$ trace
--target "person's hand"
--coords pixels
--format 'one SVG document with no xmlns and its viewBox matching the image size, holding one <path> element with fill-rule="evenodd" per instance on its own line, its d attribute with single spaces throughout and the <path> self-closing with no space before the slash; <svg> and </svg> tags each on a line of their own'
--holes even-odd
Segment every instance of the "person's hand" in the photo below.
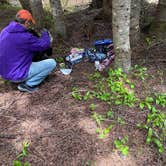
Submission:
<svg viewBox="0 0 166 166">
<path fill-rule="evenodd" d="M 53 42 L 53 38 L 50 32 L 48 30 L 48 32 L 50 39 L 51 44 Z"/>
<path fill-rule="evenodd" d="M 46 32 L 48 33 L 50 40 L 51 44 L 53 42 L 53 38 L 50 32 L 45 28 L 43 28 L 41 32 L 43 33 Z"/>
</svg>

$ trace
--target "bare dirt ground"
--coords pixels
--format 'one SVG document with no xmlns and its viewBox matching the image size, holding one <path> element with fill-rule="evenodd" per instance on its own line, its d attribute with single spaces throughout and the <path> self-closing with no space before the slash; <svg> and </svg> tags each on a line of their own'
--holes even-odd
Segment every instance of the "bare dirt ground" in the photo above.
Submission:
<svg viewBox="0 0 166 166">
<path fill-rule="evenodd" d="M 86 77 L 95 72 L 94 64 L 87 62 L 81 62 L 75 66 L 74 70 L 70 76 L 65 76 L 60 73 L 58 69 L 54 71 L 46 81 L 40 86 L 38 91 L 32 94 L 22 93 L 17 90 L 16 85 L 6 84 L 2 79 L 0 82 L 0 166 L 11 166 L 13 161 L 20 152 L 22 148 L 22 143 L 26 140 L 30 142 L 28 154 L 25 160 L 29 162 L 32 166 L 115 166 L 162 166 L 166 165 L 166 154 L 160 155 L 153 146 L 149 146 L 145 144 L 145 133 L 136 128 L 135 123 L 145 119 L 145 113 L 128 110 L 116 110 L 120 115 L 126 119 L 128 125 L 116 125 L 111 131 L 108 138 L 102 140 L 97 137 L 96 130 L 97 126 L 95 122 L 92 118 L 92 113 L 89 109 L 89 102 L 80 101 L 76 101 L 71 97 L 72 87 L 79 87 L 81 90 L 88 86 L 92 86 L 92 84 Z M 56 44 L 54 50 L 55 57 L 60 56 L 65 56 L 70 47 L 81 47 L 86 48 L 92 45 L 92 40 L 111 37 L 111 25 L 101 20 L 95 21 L 95 30 L 87 37 L 81 29 L 84 18 L 90 18 L 90 13 L 84 12 L 67 17 L 68 25 L 70 29 L 70 38 L 61 44 Z M 132 60 L 133 64 L 138 64 L 148 67 L 148 75 L 154 75 L 154 79 L 145 80 L 149 91 L 166 92 L 166 81 L 165 77 L 166 67 L 165 55 L 166 49 L 166 44 L 160 43 L 147 50 L 144 49 L 143 44 L 136 48 L 133 52 Z M 112 141 L 124 135 L 128 135 L 129 139 L 128 145 L 130 148 L 128 157 L 124 157 L 116 151 Z M 0 10 L 0 29 L 2 29 L 15 14 L 16 10 Z M 97 111 L 101 112 L 107 109 L 107 106 L 94 100 L 99 106 Z M 135 80 L 138 93 L 144 90 L 139 80 Z M 159 77 L 157 70 L 162 71 L 163 75 Z M 161 83 L 160 77 L 165 81 Z M 106 71 L 101 74 L 105 75 Z M 85 19 L 89 22 L 90 20 Z"/>
</svg>

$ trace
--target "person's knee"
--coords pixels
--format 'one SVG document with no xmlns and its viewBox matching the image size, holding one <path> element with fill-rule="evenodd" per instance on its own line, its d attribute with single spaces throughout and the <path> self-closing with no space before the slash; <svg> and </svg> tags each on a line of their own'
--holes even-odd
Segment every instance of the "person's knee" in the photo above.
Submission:
<svg viewBox="0 0 166 166">
<path fill-rule="evenodd" d="M 52 71 L 53 70 L 55 69 L 57 64 L 55 60 L 53 59 L 48 59 L 49 63 L 49 67 Z"/>
</svg>

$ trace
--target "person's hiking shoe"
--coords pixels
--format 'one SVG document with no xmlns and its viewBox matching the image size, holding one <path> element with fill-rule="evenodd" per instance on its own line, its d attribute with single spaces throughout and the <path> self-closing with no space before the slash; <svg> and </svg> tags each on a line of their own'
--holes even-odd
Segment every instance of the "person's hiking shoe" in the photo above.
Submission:
<svg viewBox="0 0 166 166">
<path fill-rule="evenodd" d="M 17 86 L 18 90 L 19 90 L 23 92 L 27 92 L 31 93 L 36 91 L 38 89 L 35 87 L 31 87 L 25 84 L 20 84 Z"/>
</svg>

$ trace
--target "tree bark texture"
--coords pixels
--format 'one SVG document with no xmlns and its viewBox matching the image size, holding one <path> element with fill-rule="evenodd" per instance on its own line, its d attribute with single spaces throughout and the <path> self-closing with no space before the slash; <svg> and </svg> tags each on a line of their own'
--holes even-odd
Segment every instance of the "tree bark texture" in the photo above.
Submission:
<svg viewBox="0 0 166 166">
<path fill-rule="evenodd" d="M 23 9 L 25 9 L 31 12 L 30 1 L 28 0 L 19 0 L 20 3 Z"/>
<path fill-rule="evenodd" d="M 165 39 L 166 37 L 166 0 L 159 0 L 159 2 L 156 13 L 156 17 L 154 21 L 153 22 L 151 29 L 151 32 L 155 32 L 156 35 L 161 38 Z"/>
<path fill-rule="evenodd" d="M 64 38 L 67 36 L 66 27 L 63 14 L 61 2 L 60 0 L 50 0 L 50 1 L 52 12 L 53 17 L 54 21 L 55 33 L 56 33 Z"/>
<path fill-rule="evenodd" d="M 102 8 L 103 2 L 103 0 L 92 0 L 91 5 L 89 5 L 93 8 Z"/>
<path fill-rule="evenodd" d="M 124 72 L 128 73 L 131 66 L 131 57 L 130 40 L 129 36 L 130 30 L 130 22 L 131 0 L 113 0 L 112 3 L 112 12 L 113 18 L 112 22 L 113 26 L 113 38 L 115 53 L 115 67 L 118 68 L 118 67 L 122 68 Z"/>
<path fill-rule="evenodd" d="M 42 2 L 41 0 L 29 0 L 30 2 L 31 10 L 34 18 L 36 22 L 36 25 L 37 29 L 41 29 L 43 27 L 43 23 L 44 11 L 43 7 Z"/>
<path fill-rule="evenodd" d="M 132 47 L 136 46 L 140 39 L 140 20 L 141 4 L 141 0 L 131 0 L 131 8 L 130 23 L 130 42 Z"/>
</svg>

